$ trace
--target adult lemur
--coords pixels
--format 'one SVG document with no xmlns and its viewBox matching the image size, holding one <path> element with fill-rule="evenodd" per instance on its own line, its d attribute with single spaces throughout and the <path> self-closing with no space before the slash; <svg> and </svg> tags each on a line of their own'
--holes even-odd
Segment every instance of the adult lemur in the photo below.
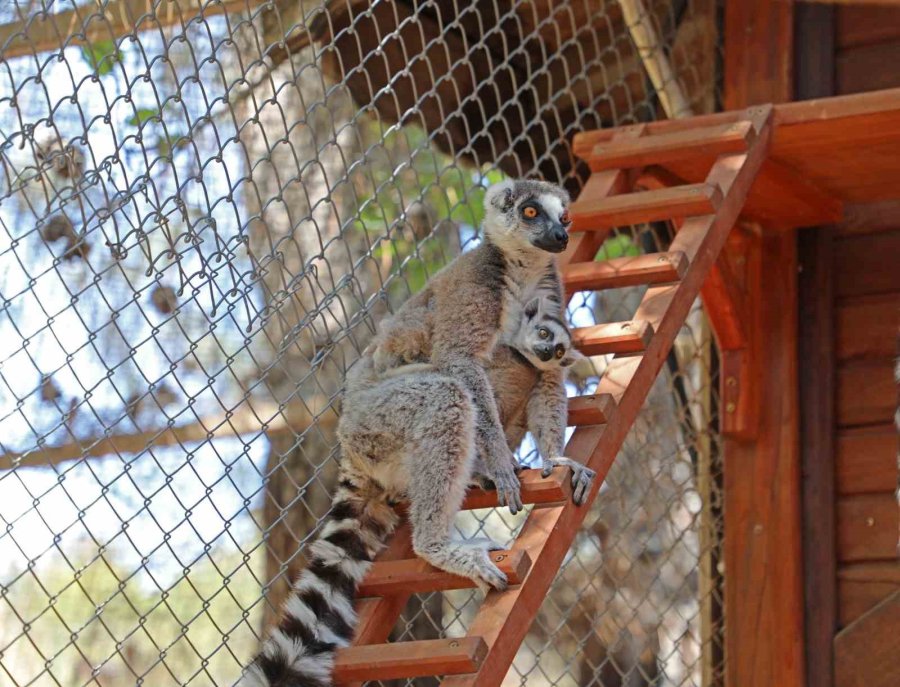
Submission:
<svg viewBox="0 0 900 687">
<path fill-rule="evenodd" d="M 376 363 L 376 347 L 370 347 L 348 375 L 339 434 L 343 453 L 341 476 L 330 520 L 310 549 L 311 563 L 301 576 L 285 608 L 285 617 L 245 675 L 246 685 L 328 685 L 334 647 L 345 645 L 353 634 L 352 594 L 397 519 L 390 503 L 404 497 L 409 500 L 414 549 L 423 558 L 441 568 L 473 578 L 481 584 L 504 588 L 507 580 L 488 558 L 492 541 L 453 542 L 450 537 L 452 523 L 470 479 L 478 445 L 479 468 L 497 487 L 499 495 L 514 511 L 521 507 L 514 457 L 501 428 L 497 405 L 487 370 L 501 333 L 508 341 L 529 318 L 561 322 L 560 279 L 552 256 L 566 247 L 567 195 L 557 187 L 537 182 L 508 182 L 489 189 L 486 198 L 485 242 L 455 260 L 399 311 L 395 323 L 428 322 L 416 347 L 429 350 L 431 370 L 386 377 Z M 532 400 L 549 390 L 560 403 L 547 416 L 560 430 L 536 437 L 550 449 L 545 468 L 560 456 L 565 422 L 565 402 L 561 371 L 555 389 L 541 386 L 542 371 L 521 400 L 509 406 L 526 407 L 526 416 L 539 417 Z M 555 339 L 548 362 L 544 344 L 524 350 L 542 363 L 557 361 Z M 523 306 L 535 297 L 550 301 L 550 310 Z M 509 357 L 507 370 L 526 365 L 523 358 Z M 582 469 L 576 480 L 590 484 L 591 472 Z M 509 390 L 528 387 L 511 379 Z M 389 323 L 383 341 L 392 339 Z M 576 497 L 587 490 L 576 486 Z"/>
</svg>

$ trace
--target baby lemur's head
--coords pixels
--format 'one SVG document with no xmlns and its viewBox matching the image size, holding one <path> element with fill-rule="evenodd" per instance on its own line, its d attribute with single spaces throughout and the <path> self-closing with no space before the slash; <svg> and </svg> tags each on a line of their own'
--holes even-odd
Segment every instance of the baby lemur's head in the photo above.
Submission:
<svg viewBox="0 0 900 687">
<path fill-rule="evenodd" d="M 553 253 L 563 252 L 568 242 L 567 230 L 571 223 L 568 210 L 569 195 L 563 188 L 546 182 L 527 180 L 509 180 L 490 186 L 486 193 L 484 229 L 486 238 L 507 252 L 525 249 L 537 249 Z"/>
<path fill-rule="evenodd" d="M 567 327 L 553 312 L 554 308 L 547 307 L 545 299 L 535 298 L 525 306 L 519 326 L 510 345 L 518 351 L 537 368 L 546 370 L 558 367 L 569 367 L 584 356 L 572 346 L 571 336 Z"/>
</svg>

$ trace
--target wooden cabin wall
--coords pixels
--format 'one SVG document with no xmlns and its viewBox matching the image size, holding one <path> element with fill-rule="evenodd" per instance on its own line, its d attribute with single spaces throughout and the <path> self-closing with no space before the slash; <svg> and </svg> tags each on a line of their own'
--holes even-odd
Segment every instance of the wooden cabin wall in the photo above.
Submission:
<svg viewBox="0 0 900 687">
<path fill-rule="evenodd" d="M 900 562 L 897 549 L 900 514 L 896 494 L 898 483 L 898 439 L 893 417 L 897 406 L 897 388 L 893 379 L 900 311 L 900 205 L 896 202 L 849 210 L 847 221 L 837 228 L 834 244 L 834 318 L 835 326 L 837 543 L 838 571 L 838 626 L 846 626 L 900 587 Z M 838 94 L 849 94 L 900 86 L 900 7 L 850 6 L 836 9 L 835 83 Z"/>
<path fill-rule="evenodd" d="M 801 362 L 800 390 L 804 460 L 804 524 L 808 685 L 817 687 L 883 686 L 900 684 L 900 671 L 895 660 L 882 663 L 877 657 L 895 655 L 900 629 L 900 560 L 898 556 L 898 436 L 894 421 L 898 397 L 893 374 L 900 320 L 900 201 L 847 208 L 847 219 L 836 227 L 803 230 L 800 235 L 801 267 L 810 273 L 801 278 L 800 338 Z M 814 29 L 796 31 L 797 55 L 813 55 L 805 66 L 800 58 L 795 65 L 796 94 L 802 98 L 858 93 L 900 86 L 900 7 L 859 6 L 819 7 L 803 9 L 804 19 L 819 23 L 819 36 Z M 824 655 L 828 634 L 833 634 L 833 672 L 815 659 Z M 823 492 L 832 495 L 833 511 L 822 498 Z M 827 476 L 816 472 L 821 468 L 831 470 Z"/>
</svg>

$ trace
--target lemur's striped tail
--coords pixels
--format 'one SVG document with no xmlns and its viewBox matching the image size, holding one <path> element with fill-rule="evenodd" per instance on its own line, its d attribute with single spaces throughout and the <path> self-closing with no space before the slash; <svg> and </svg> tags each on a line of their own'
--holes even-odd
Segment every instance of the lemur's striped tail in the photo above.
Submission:
<svg viewBox="0 0 900 687">
<path fill-rule="evenodd" d="M 247 668 L 238 687 L 330 687 L 332 670 L 335 650 L 350 644 L 356 623 L 353 602 L 357 588 L 397 522 L 397 516 L 382 491 L 366 480 L 357 480 L 344 475 L 335 494 L 331 512 L 316 541 L 310 548 L 309 565 L 299 576 L 284 606 L 281 621 L 265 642 L 261 651 Z"/>
</svg>

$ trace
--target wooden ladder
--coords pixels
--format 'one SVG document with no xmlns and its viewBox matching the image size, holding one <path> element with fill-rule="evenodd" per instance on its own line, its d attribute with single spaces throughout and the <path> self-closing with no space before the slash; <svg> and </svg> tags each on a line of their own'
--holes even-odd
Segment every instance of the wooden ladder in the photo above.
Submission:
<svg viewBox="0 0 900 687">
<path fill-rule="evenodd" d="M 448 687 L 497 686 L 502 681 L 612 463 L 632 425 L 690 309 L 738 217 L 769 147 L 771 106 L 747 109 L 735 123 L 714 127 L 699 125 L 668 134 L 650 134 L 644 124 L 617 129 L 609 141 L 596 145 L 586 160 L 593 172 L 571 210 L 573 239 L 561 262 L 567 293 L 641 285 L 650 285 L 631 320 L 576 329 L 573 337 L 581 351 L 588 355 L 615 354 L 593 394 L 569 399 L 569 425 L 576 427 L 565 454 L 588 465 L 599 473 L 586 505 L 577 507 L 570 501 L 570 473 L 560 468 L 544 480 L 537 469 L 522 472 L 522 502 L 535 504 L 511 550 L 491 554 L 511 582 L 507 591 L 488 593 L 465 637 L 386 643 L 389 634 L 412 593 L 475 587 L 470 580 L 436 570 L 412 554 L 408 524 L 402 524 L 363 582 L 358 603 L 359 625 L 354 645 L 337 653 L 334 672 L 337 684 L 425 676 L 447 676 L 442 683 Z M 612 227 L 659 220 L 677 220 L 678 231 L 667 252 L 597 261 L 593 260 Z M 716 158 L 704 183 L 630 192 L 641 172 L 669 161 L 701 157 Z M 467 509 L 496 506 L 495 494 L 472 490 L 463 507 Z"/>
</svg>

